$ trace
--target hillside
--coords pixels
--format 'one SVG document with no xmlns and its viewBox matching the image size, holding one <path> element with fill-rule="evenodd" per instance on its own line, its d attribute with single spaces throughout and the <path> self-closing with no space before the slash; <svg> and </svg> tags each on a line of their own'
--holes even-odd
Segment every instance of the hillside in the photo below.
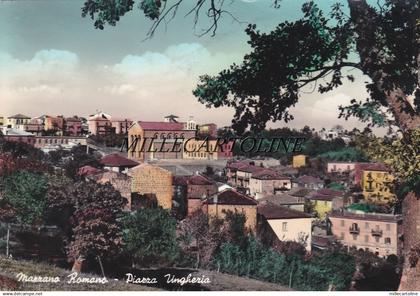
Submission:
<svg viewBox="0 0 420 296">
<path fill-rule="evenodd" d="M 8 259 L 4 257 L 0 257 L 0 290 L 40 290 L 44 291 L 48 290 L 52 291 L 56 290 L 61 291 L 78 290 L 89 291 L 156 291 L 161 290 L 156 288 L 142 285 L 132 284 L 128 284 L 123 281 L 111 280 L 105 284 L 69 284 L 67 276 L 72 272 L 58 268 L 47 264 L 21 260 Z M 192 275 L 198 277 L 205 275 L 211 280 L 211 284 L 199 286 L 196 290 L 222 291 L 236 290 L 247 291 L 286 291 L 291 289 L 282 286 L 243 277 L 239 277 L 205 270 L 193 271 Z M 18 282 L 15 276 L 19 273 L 24 273 L 27 275 L 33 275 L 53 277 L 59 276 L 61 280 L 59 283 L 40 283 Z M 171 286 L 170 290 L 195 290 L 184 286 L 183 288 Z M 97 276 L 85 274 L 81 277 L 97 277 Z"/>
</svg>

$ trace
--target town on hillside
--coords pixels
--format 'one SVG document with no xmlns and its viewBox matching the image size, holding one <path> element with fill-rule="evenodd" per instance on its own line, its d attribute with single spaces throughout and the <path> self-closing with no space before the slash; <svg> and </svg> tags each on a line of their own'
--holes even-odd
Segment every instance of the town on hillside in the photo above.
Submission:
<svg viewBox="0 0 420 296">
<path fill-rule="evenodd" d="M 43 116 L 33 118 L 20 114 L 0 118 L 1 134 L 0 172 L 2 179 L 0 190 L 0 254 L 9 257 L 45 261 L 65 268 L 119 277 L 133 266 L 174 266 L 206 269 L 255 278 L 298 289 L 333 290 L 394 289 L 398 286 L 404 237 L 400 202 L 392 170 L 387 164 L 370 161 L 358 144 L 366 131 L 348 131 L 340 126 L 318 131 L 307 127 L 300 130 L 285 128 L 266 130 L 265 136 L 306 137 L 301 153 L 253 154 L 233 149 L 229 142 L 212 152 L 206 149 L 170 151 L 155 150 L 147 151 L 120 149 L 136 137 L 157 139 L 151 146 L 163 141 L 169 147 L 176 138 L 195 138 L 187 144 L 181 141 L 180 146 L 200 147 L 203 141 L 215 139 L 235 133 L 230 127 L 219 128 L 213 123 L 199 124 L 191 118 L 184 121 L 172 114 L 159 121 L 139 121 L 126 118 L 116 118 L 102 111 L 85 117 Z M 90 223 L 101 223 L 104 230 L 86 227 Z M 260 254 L 257 258 L 249 258 L 251 249 Z M 120 268 L 111 268 L 117 261 Z M 236 262 L 240 256 L 245 263 Z M 308 277 L 316 277 L 312 283 Z"/>
</svg>

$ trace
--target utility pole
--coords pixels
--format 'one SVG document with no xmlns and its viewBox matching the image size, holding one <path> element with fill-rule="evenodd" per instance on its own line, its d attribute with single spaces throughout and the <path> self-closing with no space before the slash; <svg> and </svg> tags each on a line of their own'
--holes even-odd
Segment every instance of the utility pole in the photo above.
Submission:
<svg viewBox="0 0 420 296">
<path fill-rule="evenodd" d="M 9 257 L 9 248 L 10 232 L 10 225 L 8 222 L 7 226 L 7 230 L 6 243 L 6 257 Z"/>
</svg>

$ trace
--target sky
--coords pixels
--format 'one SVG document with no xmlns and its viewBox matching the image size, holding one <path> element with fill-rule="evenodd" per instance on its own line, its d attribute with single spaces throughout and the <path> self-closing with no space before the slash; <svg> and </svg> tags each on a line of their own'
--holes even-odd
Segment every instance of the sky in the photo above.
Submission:
<svg viewBox="0 0 420 296">
<path fill-rule="evenodd" d="M 82 0 L 21 0 L 16 1 L 0 1 L 0 117 L 21 113 L 34 117 L 45 114 L 70 116 L 75 115 L 86 116 L 99 110 L 116 117 L 126 117 L 136 120 L 160 121 L 168 114 L 175 114 L 185 121 L 191 116 L 199 123 L 213 122 L 221 126 L 229 125 L 234 112 L 228 108 L 209 109 L 199 103 L 192 93 L 200 75 L 217 73 L 234 62 L 239 63 L 249 50 L 245 30 L 247 23 L 254 23 L 263 31 L 271 31 L 280 21 L 296 19 L 302 15 L 300 10 L 303 0 L 282 0 L 280 9 L 274 9 L 270 0 L 234 0 L 228 7 L 240 21 L 239 23 L 226 16 L 222 20 L 215 36 L 198 36 L 206 26 L 207 21 L 203 15 L 197 27 L 193 29 L 193 17 L 184 17 L 193 0 L 185 0 L 176 17 L 168 25 L 159 27 L 153 38 L 144 40 L 152 23 L 136 8 L 123 17 L 116 27 L 106 26 L 104 30 L 95 30 L 91 19 L 81 17 Z M 364 86 L 366 79 L 353 72 L 357 79 L 355 83 L 346 83 L 340 88 L 323 95 L 313 92 L 303 93 L 299 102 L 291 111 L 296 120 L 286 124 L 281 122 L 268 125 L 272 127 L 288 126 L 298 128 L 308 125 L 318 129 L 340 124 L 349 129 L 365 126 L 355 119 L 347 121 L 338 118 L 338 106 L 348 104 L 352 98 L 363 99 L 367 97 Z M 319 6 L 327 10 L 335 1 L 321 0 Z"/>
</svg>

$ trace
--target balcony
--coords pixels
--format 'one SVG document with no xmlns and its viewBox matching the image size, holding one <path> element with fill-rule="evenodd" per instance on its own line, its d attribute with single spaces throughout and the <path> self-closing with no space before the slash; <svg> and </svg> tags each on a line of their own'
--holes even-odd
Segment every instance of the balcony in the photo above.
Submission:
<svg viewBox="0 0 420 296">
<path fill-rule="evenodd" d="M 376 229 L 372 229 L 371 232 L 372 236 L 381 237 L 383 235 L 383 231 L 381 230 Z"/>
<path fill-rule="evenodd" d="M 353 226 L 349 228 L 349 232 L 352 234 L 359 234 L 360 232 L 360 228 L 357 227 L 353 227 Z"/>
</svg>

